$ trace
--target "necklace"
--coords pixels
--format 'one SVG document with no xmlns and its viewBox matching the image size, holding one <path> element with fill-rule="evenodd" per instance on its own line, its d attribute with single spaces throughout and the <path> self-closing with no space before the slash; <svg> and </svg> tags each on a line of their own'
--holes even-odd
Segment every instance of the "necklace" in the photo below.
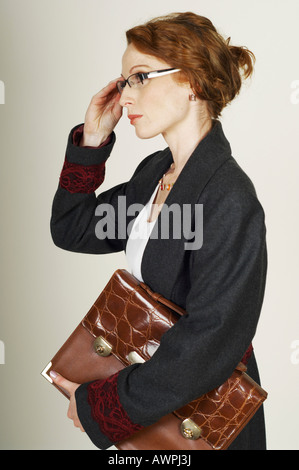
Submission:
<svg viewBox="0 0 299 470">
<path fill-rule="evenodd" d="M 163 190 L 168 190 L 168 191 L 173 187 L 174 183 L 166 183 L 168 184 L 163 183 L 164 178 L 166 173 L 165 173 L 161 179 L 159 181 L 160 189 Z M 170 167 L 173 171 L 174 169 L 174 163 L 172 163 Z"/>
<path fill-rule="evenodd" d="M 163 178 L 159 180 L 160 188 L 162 190 L 168 190 L 168 191 L 173 187 L 174 183 L 172 183 L 164 184 L 163 181 L 164 175 Z"/>
</svg>

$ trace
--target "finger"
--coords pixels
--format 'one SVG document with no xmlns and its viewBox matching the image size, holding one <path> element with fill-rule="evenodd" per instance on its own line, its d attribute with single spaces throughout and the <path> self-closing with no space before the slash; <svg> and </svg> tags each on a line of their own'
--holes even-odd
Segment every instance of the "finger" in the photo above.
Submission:
<svg viewBox="0 0 299 470">
<path fill-rule="evenodd" d="M 73 423 L 75 427 L 80 429 L 82 432 L 86 432 L 85 431 L 80 422 L 78 419 L 75 419 L 74 418 Z"/>
<path fill-rule="evenodd" d="M 67 417 L 72 420 L 75 427 L 80 428 L 81 431 L 84 432 L 86 432 L 85 431 L 78 417 L 76 406 L 76 401 L 75 403 L 74 397 L 72 397 L 68 408 Z"/>
<path fill-rule="evenodd" d="M 123 77 L 121 76 L 118 77 L 112 80 L 108 83 L 108 85 L 115 84 L 118 82 L 116 81 L 123 80 Z"/>
<path fill-rule="evenodd" d="M 119 80 L 123 80 L 124 79 L 121 75 L 116 78 L 112 80 L 111 81 L 110 83 L 114 82 L 115 83 Z"/>
<path fill-rule="evenodd" d="M 80 429 L 82 431 L 80 432 L 85 432 L 85 431 L 80 423 L 81 422 L 75 422 L 74 420 L 74 425 L 75 427 Z"/>
<path fill-rule="evenodd" d="M 116 91 L 117 93 L 116 82 L 122 79 L 122 77 L 119 77 L 115 79 L 111 81 L 103 88 L 93 96 L 93 100 L 97 101 L 95 100 L 102 98 L 107 95 L 109 95 L 112 91 L 112 93 Z"/>
<path fill-rule="evenodd" d="M 64 390 L 70 394 L 73 392 L 74 388 L 78 387 L 76 386 L 78 385 L 66 379 L 55 371 L 50 371 L 50 375 L 54 383 Z"/>
<path fill-rule="evenodd" d="M 73 414 L 69 407 L 68 411 L 67 416 L 67 417 L 72 420 L 75 427 L 80 429 L 82 432 L 86 432 L 85 431 L 82 425 L 77 416 L 73 416 Z"/>
<path fill-rule="evenodd" d="M 96 96 L 99 94 L 104 92 L 109 93 L 112 91 L 114 91 L 116 89 L 116 85 L 117 81 L 121 80 L 123 78 L 119 77 L 118 78 L 111 81 L 98 93 L 97 92 Z"/>
</svg>

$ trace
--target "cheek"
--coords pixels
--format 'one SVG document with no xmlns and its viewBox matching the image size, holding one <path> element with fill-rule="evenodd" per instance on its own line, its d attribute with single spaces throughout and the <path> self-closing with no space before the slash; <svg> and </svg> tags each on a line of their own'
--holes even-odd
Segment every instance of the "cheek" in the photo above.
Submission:
<svg viewBox="0 0 299 470">
<path fill-rule="evenodd" d="M 143 118 L 136 126 L 136 135 L 141 138 L 148 138 L 157 135 L 162 132 L 170 126 L 183 119 L 186 113 L 187 108 L 186 99 L 178 89 L 170 87 L 159 88 L 159 90 L 147 89 L 147 93 L 143 94 L 138 101 L 138 111 L 143 114 Z"/>
<path fill-rule="evenodd" d="M 151 94 L 151 96 L 145 97 L 144 95 L 144 99 L 140 100 L 138 108 L 139 112 L 143 113 L 143 118 L 136 125 L 136 135 L 141 138 L 148 138 L 157 135 L 161 132 L 162 127 L 168 114 L 167 110 L 164 103 L 163 97 L 156 95 Z"/>
<path fill-rule="evenodd" d="M 169 86 L 165 86 L 159 90 L 159 93 L 152 94 L 151 98 L 149 101 L 149 108 L 151 111 L 151 115 L 160 120 L 160 119 L 168 121 L 174 119 L 179 118 L 183 118 L 188 109 L 188 101 L 186 98 L 186 94 L 181 87 L 175 86 L 171 83 Z"/>
</svg>

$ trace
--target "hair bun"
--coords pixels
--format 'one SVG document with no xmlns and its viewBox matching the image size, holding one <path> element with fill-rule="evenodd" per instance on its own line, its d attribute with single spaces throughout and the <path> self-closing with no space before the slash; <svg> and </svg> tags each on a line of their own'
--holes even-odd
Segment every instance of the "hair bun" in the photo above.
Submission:
<svg viewBox="0 0 299 470">
<path fill-rule="evenodd" d="M 255 60 L 255 55 L 247 48 L 243 46 L 234 46 L 229 44 L 231 38 L 228 38 L 227 43 L 229 50 L 236 65 L 238 69 L 243 75 L 245 79 L 249 78 L 253 72 Z"/>
</svg>

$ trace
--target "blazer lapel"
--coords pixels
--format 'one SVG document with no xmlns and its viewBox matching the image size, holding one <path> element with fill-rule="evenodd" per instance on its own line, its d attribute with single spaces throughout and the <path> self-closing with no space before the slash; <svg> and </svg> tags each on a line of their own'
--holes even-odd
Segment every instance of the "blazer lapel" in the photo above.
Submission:
<svg viewBox="0 0 299 470">
<path fill-rule="evenodd" d="M 151 160 L 147 164 L 140 173 L 139 172 L 134 180 L 134 184 L 135 192 L 133 198 L 134 203 L 139 203 L 143 205 L 147 204 L 155 188 L 165 172 L 168 170 L 173 160 L 170 150 L 167 147 Z"/>
<path fill-rule="evenodd" d="M 231 157 L 231 147 L 223 132 L 221 123 L 216 120 L 211 131 L 199 144 L 185 165 L 169 194 L 156 221 L 150 238 L 145 248 L 142 263 L 141 270 L 144 281 L 155 291 L 171 299 L 174 286 L 182 266 L 183 259 L 188 253 L 184 248 L 184 244 L 189 241 L 182 237 L 179 239 L 173 238 L 173 229 L 171 217 L 169 219 L 169 239 L 163 239 L 161 231 L 161 223 L 162 217 L 168 217 L 171 204 L 178 204 L 182 211 L 184 203 L 191 206 L 191 219 L 194 223 L 195 205 L 199 200 L 201 194 L 210 179 L 220 166 Z M 143 195 L 136 198 L 143 204 L 147 203 L 160 179 L 173 161 L 170 149 L 165 149 L 158 157 L 149 168 L 145 169 L 142 176 L 146 189 Z"/>
</svg>

